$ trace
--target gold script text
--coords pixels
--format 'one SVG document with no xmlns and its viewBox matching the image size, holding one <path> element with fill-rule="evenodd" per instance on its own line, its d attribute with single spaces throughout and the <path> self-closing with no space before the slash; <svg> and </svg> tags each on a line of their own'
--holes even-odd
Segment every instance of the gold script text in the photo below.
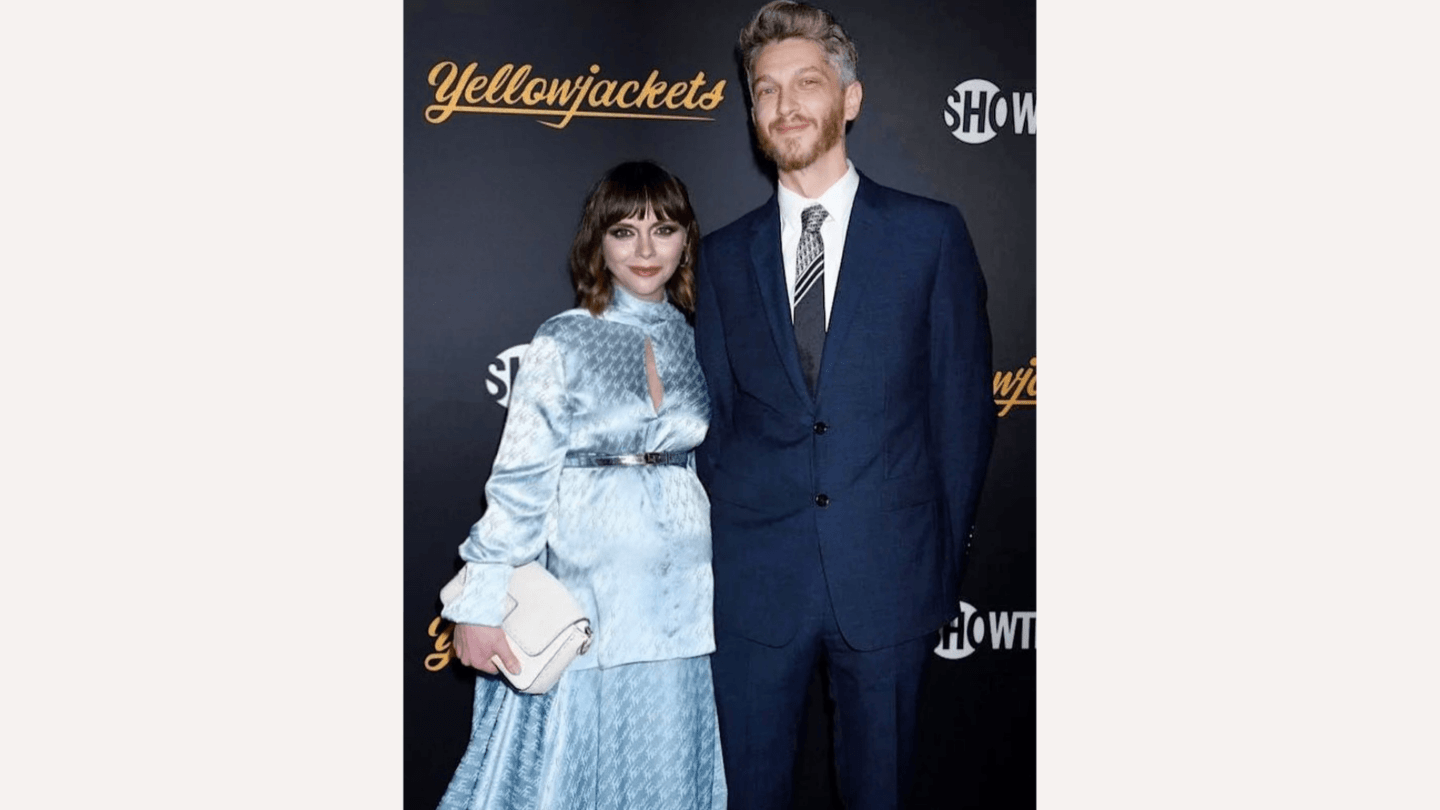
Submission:
<svg viewBox="0 0 1440 810">
<path fill-rule="evenodd" d="M 691 80 L 666 82 L 659 79 L 660 70 L 653 70 L 643 82 L 637 79 L 623 80 L 600 78 L 601 66 L 591 63 L 588 74 L 562 79 L 533 76 L 534 65 L 505 63 L 490 73 L 480 73 L 476 61 L 463 67 L 449 60 L 436 63 L 428 73 L 428 84 L 434 88 L 435 103 L 426 106 L 424 115 L 427 122 L 440 125 L 457 112 L 530 115 L 540 118 L 558 118 L 558 121 L 540 120 L 545 126 L 563 130 L 575 117 L 593 117 L 701 121 L 715 120 L 689 111 L 713 111 L 724 100 L 725 79 L 708 86 L 705 71 L 698 71 Z"/>
</svg>

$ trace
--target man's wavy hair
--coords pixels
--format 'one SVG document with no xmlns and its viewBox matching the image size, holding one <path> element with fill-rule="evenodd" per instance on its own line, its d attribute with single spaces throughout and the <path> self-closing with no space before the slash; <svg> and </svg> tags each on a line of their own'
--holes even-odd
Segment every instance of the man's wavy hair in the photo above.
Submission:
<svg viewBox="0 0 1440 810">
<path fill-rule="evenodd" d="M 631 217 L 643 218 L 647 210 L 653 210 L 657 219 L 674 221 L 685 230 L 686 240 L 679 267 L 665 286 L 671 304 L 688 314 L 693 314 L 696 300 L 694 272 L 700 243 L 700 232 L 684 183 L 651 160 L 623 163 L 609 170 L 593 187 L 585 202 L 578 229 L 570 251 L 570 270 L 578 304 L 598 317 L 613 299 L 613 277 L 604 263 L 603 242 L 606 231 L 621 220 Z"/>
<path fill-rule="evenodd" d="M 737 47 L 743 59 L 748 84 L 753 88 L 755 62 L 764 47 L 786 39 L 801 38 L 814 42 L 824 51 L 840 78 L 842 89 L 858 79 L 858 51 L 847 33 L 828 11 L 791 0 L 775 0 L 762 7 L 740 33 Z"/>
</svg>

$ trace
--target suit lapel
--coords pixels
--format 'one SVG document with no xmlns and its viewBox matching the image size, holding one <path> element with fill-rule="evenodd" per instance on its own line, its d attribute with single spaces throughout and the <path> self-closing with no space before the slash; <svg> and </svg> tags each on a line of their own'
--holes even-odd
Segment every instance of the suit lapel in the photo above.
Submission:
<svg viewBox="0 0 1440 810">
<path fill-rule="evenodd" d="M 785 372 L 798 396 L 809 403 L 810 395 L 800 367 L 790 312 L 788 292 L 785 285 L 783 260 L 780 247 L 780 223 L 778 209 L 778 197 L 773 195 L 767 207 L 766 216 L 761 219 L 752 236 L 751 249 L 752 268 L 755 273 L 765 312 Z"/>
<path fill-rule="evenodd" d="M 861 174 L 847 230 L 838 283 L 836 289 L 818 378 L 820 387 L 832 375 L 843 345 L 858 314 L 863 301 L 867 299 L 869 285 L 879 276 L 884 265 L 884 245 L 881 236 L 886 230 L 882 215 L 874 200 L 874 184 Z"/>
</svg>

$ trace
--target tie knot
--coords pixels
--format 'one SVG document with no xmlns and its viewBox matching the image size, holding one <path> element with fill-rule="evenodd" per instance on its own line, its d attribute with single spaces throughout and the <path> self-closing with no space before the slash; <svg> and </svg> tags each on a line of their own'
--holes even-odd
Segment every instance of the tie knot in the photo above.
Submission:
<svg viewBox="0 0 1440 810">
<path fill-rule="evenodd" d="M 827 212 L 822 205 L 817 204 L 804 209 L 802 216 L 803 230 L 807 233 L 818 233 L 821 225 L 827 216 Z"/>
</svg>

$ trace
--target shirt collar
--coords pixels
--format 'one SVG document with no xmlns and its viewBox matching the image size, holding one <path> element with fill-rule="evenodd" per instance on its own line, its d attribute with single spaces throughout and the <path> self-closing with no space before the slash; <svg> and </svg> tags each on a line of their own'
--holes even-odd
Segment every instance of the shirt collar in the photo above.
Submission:
<svg viewBox="0 0 1440 810">
<path fill-rule="evenodd" d="M 847 171 L 817 199 L 807 199 L 777 182 L 779 211 L 783 229 L 800 226 L 802 210 L 818 203 L 825 208 L 830 218 L 842 223 L 847 223 L 859 184 L 859 176 L 851 160 L 847 159 Z"/>
</svg>

